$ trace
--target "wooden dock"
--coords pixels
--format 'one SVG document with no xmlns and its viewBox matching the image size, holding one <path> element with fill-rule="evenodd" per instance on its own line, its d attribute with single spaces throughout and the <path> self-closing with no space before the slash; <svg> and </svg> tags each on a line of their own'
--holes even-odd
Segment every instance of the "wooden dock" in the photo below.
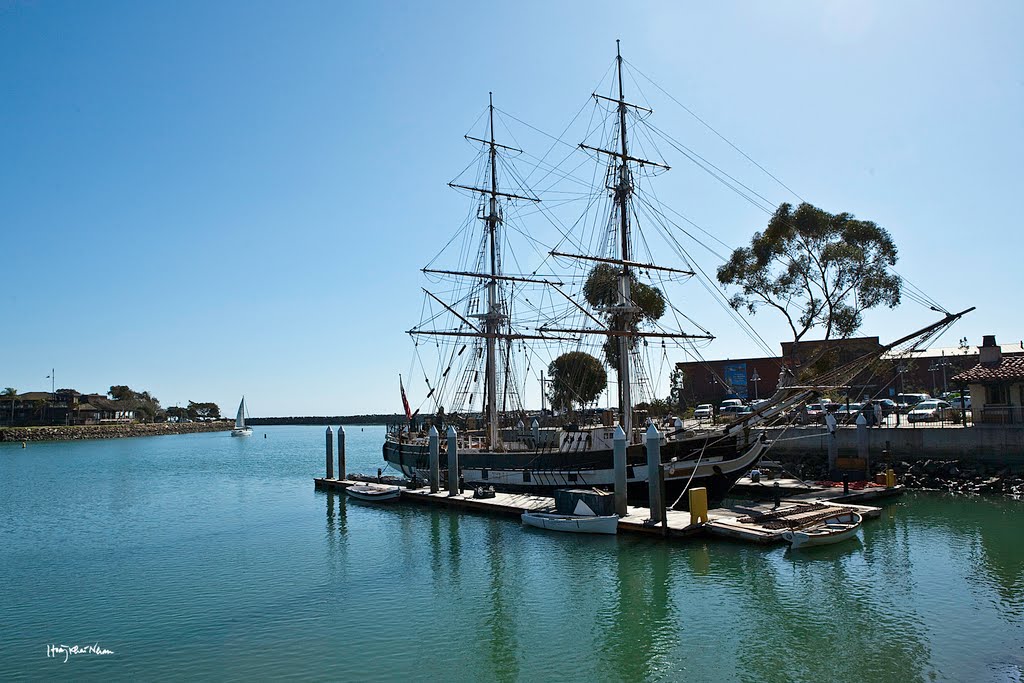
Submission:
<svg viewBox="0 0 1024 683">
<path fill-rule="evenodd" d="M 650 511 L 647 507 L 628 506 L 626 516 L 620 518 L 618 528 L 620 533 L 637 534 L 674 539 L 701 536 L 721 537 L 762 544 L 780 543 L 785 528 L 779 528 L 780 522 L 799 524 L 801 519 L 812 519 L 831 509 L 853 508 L 867 518 L 879 517 L 880 508 L 862 505 L 859 501 L 902 494 L 902 487 L 862 489 L 843 496 L 843 489 L 811 488 L 795 485 L 798 480 L 778 480 L 784 496 L 777 510 L 771 503 L 754 503 L 711 509 L 706 523 L 691 524 L 690 511 L 666 510 L 666 523 L 655 525 L 649 523 Z M 523 511 L 553 509 L 554 498 L 527 494 L 497 493 L 491 498 L 475 498 L 471 489 L 453 496 L 445 489 L 433 494 L 425 487 L 417 489 L 404 488 L 400 500 L 410 503 L 518 517 Z M 342 479 L 315 478 L 315 488 L 325 490 L 340 490 L 361 482 Z"/>
</svg>

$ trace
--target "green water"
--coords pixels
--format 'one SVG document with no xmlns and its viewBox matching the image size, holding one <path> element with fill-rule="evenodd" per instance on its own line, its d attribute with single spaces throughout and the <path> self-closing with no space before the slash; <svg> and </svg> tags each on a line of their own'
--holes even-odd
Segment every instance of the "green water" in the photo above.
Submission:
<svg viewBox="0 0 1024 683">
<path fill-rule="evenodd" d="M 885 509 L 880 520 L 867 521 L 858 542 L 799 553 L 717 541 L 663 543 L 628 537 L 581 537 L 521 528 L 515 519 L 451 513 L 411 505 L 371 506 L 313 490 L 312 478 L 323 471 L 323 427 L 268 427 L 246 440 L 223 433 L 105 441 L 0 446 L 0 678 L 7 680 L 243 679 L 501 681 L 913 681 L 920 680 L 1003 681 L 1024 679 L 1024 503 L 1012 500 L 912 493 Z M 383 429 L 351 427 L 348 432 L 350 471 L 376 472 Z M 96 644 L 115 654 L 47 657 L 47 644 Z"/>
</svg>

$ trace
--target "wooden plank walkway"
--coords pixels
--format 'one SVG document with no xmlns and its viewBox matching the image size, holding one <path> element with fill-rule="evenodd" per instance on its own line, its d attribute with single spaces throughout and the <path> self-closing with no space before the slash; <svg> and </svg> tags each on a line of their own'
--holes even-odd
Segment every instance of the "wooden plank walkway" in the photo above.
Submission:
<svg viewBox="0 0 1024 683">
<path fill-rule="evenodd" d="M 898 495 L 902 490 L 880 488 L 852 491 L 845 498 L 840 487 L 836 498 L 836 490 L 817 488 L 809 490 L 805 486 L 800 493 L 785 497 L 776 511 L 770 503 L 752 503 L 708 510 L 708 523 L 690 524 L 691 516 L 688 511 L 667 510 L 665 524 L 653 525 L 649 523 L 650 511 L 647 507 L 628 506 L 626 516 L 619 518 L 618 532 L 666 538 L 686 538 L 700 535 L 721 537 L 762 544 L 781 543 L 784 529 L 772 529 L 750 521 L 740 522 L 742 518 L 755 517 L 774 511 L 780 517 L 799 521 L 800 517 L 818 514 L 827 508 L 808 510 L 808 504 L 818 504 L 830 507 L 855 509 L 867 518 L 879 517 L 880 508 L 856 504 L 851 500 L 864 500 L 881 495 Z M 403 489 L 400 500 L 412 503 L 510 516 L 520 516 L 523 511 L 553 509 L 555 500 L 551 497 L 511 493 L 495 493 L 493 498 L 474 498 L 472 489 L 451 497 L 445 489 L 433 494 L 426 487 L 418 489 Z M 317 489 L 340 490 L 361 482 L 347 480 L 316 478 L 314 482 Z M 786 492 L 794 492 L 794 487 L 787 485 Z"/>
</svg>

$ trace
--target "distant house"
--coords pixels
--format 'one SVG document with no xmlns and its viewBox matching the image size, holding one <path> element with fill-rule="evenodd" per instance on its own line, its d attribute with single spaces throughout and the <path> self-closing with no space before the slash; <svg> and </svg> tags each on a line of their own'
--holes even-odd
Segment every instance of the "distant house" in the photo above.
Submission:
<svg viewBox="0 0 1024 683">
<path fill-rule="evenodd" d="M 133 401 L 127 400 L 112 400 L 101 394 L 88 394 L 81 397 L 85 401 L 78 406 L 76 424 L 98 424 L 132 422 L 136 416 L 136 407 Z"/>
<path fill-rule="evenodd" d="M 995 335 L 985 335 L 979 351 L 979 361 L 976 366 L 954 376 L 952 381 L 967 383 L 971 396 L 973 421 L 976 425 L 991 424 L 1024 424 L 1024 356 L 1004 356 L 1001 347 L 995 343 Z"/>
<path fill-rule="evenodd" d="M 63 389 L 55 392 L 28 392 L 11 396 L 0 397 L 0 425 L 24 426 L 122 423 L 134 421 L 136 417 L 136 406 L 134 401 L 118 401 L 109 399 L 103 394 L 82 394 L 76 390 Z"/>
</svg>

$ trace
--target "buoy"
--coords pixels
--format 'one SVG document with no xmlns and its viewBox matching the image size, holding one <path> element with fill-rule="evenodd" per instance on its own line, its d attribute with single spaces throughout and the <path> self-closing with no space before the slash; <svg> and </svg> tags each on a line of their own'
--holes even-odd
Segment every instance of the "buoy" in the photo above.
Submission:
<svg viewBox="0 0 1024 683">
<path fill-rule="evenodd" d="M 23 449 L 26 448 L 26 443 L 24 440 L 22 443 L 22 447 Z"/>
</svg>

